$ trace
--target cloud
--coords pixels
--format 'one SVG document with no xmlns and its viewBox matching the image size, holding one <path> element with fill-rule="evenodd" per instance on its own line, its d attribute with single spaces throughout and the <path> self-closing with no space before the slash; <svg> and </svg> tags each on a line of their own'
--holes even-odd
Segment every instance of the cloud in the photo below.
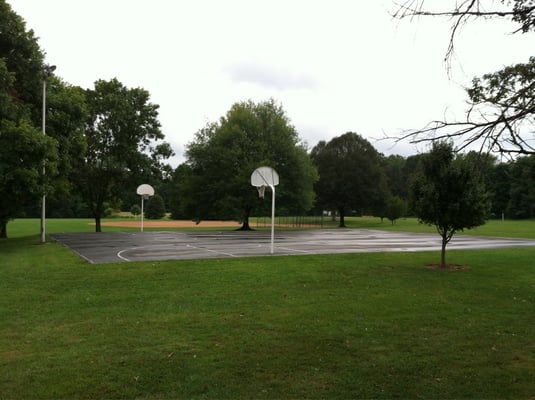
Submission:
<svg viewBox="0 0 535 400">
<path fill-rule="evenodd" d="M 281 91 L 286 90 L 310 90 L 315 89 L 318 85 L 316 80 L 312 77 L 304 73 L 293 71 L 287 68 L 260 64 L 242 62 L 224 67 L 224 71 L 230 78 L 233 83 L 238 83 L 253 84 L 268 89 L 276 89 Z"/>
</svg>

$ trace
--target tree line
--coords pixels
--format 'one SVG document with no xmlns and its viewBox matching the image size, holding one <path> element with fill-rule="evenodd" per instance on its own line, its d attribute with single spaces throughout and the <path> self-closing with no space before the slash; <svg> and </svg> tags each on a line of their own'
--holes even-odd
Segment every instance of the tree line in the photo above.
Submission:
<svg viewBox="0 0 535 400">
<path fill-rule="evenodd" d="M 282 181 L 277 189 L 277 214 L 282 215 L 299 215 L 329 211 L 336 213 L 342 227 L 347 215 L 373 215 L 393 221 L 404 215 L 421 215 L 421 200 L 432 185 L 418 185 L 426 168 L 426 160 L 432 152 L 405 157 L 381 155 L 368 140 L 355 132 L 347 132 L 328 141 L 321 141 L 311 149 L 299 136 L 282 106 L 272 99 L 257 103 L 250 101 L 236 103 L 217 121 L 207 123 L 186 147 L 185 162 L 173 169 L 166 161 L 173 153 L 160 128 L 157 105 L 150 101 L 150 94 L 142 88 L 128 88 L 117 79 L 96 81 L 93 88 L 85 89 L 66 83 L 58 75 L 47 76 L 43 53 L 32 30 L 27 30 L 23 19 L 14 13 L 6 0 L 0 0 L 0 188 L 0 237 L 7 237 L 7 223 L 14 218 L 39 215 L 41 195 L 46 194 L 48 217 L 93 217 L 97 231 L 101 231 L 101 219 L 109 209 L 129 210 L 140 201 L 134 190 L 141 183 L 149 183 L 156 188 L 158 200 L 175 219 L 230 219 L 242 222 L 242 229 L 249 229 L 249 216 L 267 214 L 270 202 L 260 199 L 249 182 L 251 171 L 264 164 L 278 171 Z M 486 187 L 482 204 L 488 204 L 494 217 L 529 218 L 534 217 L 535 191 L 535 156 L 529 155 L 500 163 L 496 157 L 478 152 L 454 155 L 451 143 L 438 141 L 449 146 L 445 156 L 436 158 L 441 173 L 435 173 L 437 180 L 448 176 L 442 169 L 456 171 L 450 164 L 453 160 L 467 170 L 475 171 Z M 47 83 L 46 135 L 41 131 L 42 87 Z M 428 176 L 436 172 L 428 166 Z"/>
</svg>

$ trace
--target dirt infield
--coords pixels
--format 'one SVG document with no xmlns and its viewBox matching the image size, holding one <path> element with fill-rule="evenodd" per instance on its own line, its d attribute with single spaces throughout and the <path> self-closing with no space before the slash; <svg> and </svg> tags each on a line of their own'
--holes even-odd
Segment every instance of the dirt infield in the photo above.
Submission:
<svg viewBox="0 0 535 400">
<path fill-rule="evenodd" d="M 195 221 L 175 220 L 144 220 L 143 225 L 148 228 L 180 228 L 189 227 L 193 228 L 198 227 L 205 227 L 209 228 L 216 227 L 232 227 L 239 228 L 241 224 L 234 221 L 201 221 L 198 225 Z M 107 221 L 102 223 L 102 226 L 123 227 L 140 227 L 140 220 L 133 220 L 131 221 Z"/>
</svg>

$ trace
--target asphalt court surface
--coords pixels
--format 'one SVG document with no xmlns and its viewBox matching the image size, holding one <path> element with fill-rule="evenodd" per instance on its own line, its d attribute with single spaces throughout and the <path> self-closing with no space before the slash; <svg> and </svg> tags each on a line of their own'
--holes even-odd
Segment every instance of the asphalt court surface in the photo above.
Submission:
<svg viewBox="0 0 535 400">
<path fill-rule="evenodd" d="M 51 234 L 53 238 L 89 262 L 95 264 L 117 262 L 184 259 L 219 258 L 258 256 L 271 256 L 271 231 L 208 231 L 116 232 Z M 359 229 L 331 229 L 325 230 L 276 231 L 275 235 L 273 256 L 371 252 L 408 252 L 440 250 L 441 240 L 439 234 L 427 234 Z M 535 247 L 535 240 L 521 239 L 456 235 L 448 245 L 448 249 L 477 249 L 527 247 Z"/>
</svg>

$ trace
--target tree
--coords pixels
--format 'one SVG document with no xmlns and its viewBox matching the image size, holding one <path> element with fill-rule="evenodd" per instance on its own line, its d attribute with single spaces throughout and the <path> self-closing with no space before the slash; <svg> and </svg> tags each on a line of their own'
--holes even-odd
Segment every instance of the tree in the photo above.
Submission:
<svg viewBox="0 0 535 400">
<path fill-rule="evenodd" d="M 404 215 L 407 211 L 407 202 L 401 198 L 397 196 L 392 196 L 387 200 L 386 212 L 386 216 L 391 222 L 394 226 L 395 221 Z"/>
<path fill-rule="evenodd" d="M 224 219 L 241 221 L 243 230 L 250 230 L 249 217 L 254 209 L 259 213 L 270 211 L 270 202 L 259 199 L 256 189 L 250 185 L 250 176 L 255 169 L 264 165 L 274 168 L 280 176 L 280 183 L 276 190 L 277 196 L 276 202 L 279 213 L 301 213 L 311 208 L 314 199 L 313 184 L 316 178 L 316 172 L 310 161 L 304 144 L 300 142 L 297 132 L 291 124 L 282 107 L 271 100 L 259 103 L 249 101 L 234 104 L 224 117 L 217 122 L 208 124 L 196 134 L 194 141 L 188 144 L 186 154 L 188 167 L 182 167 L 175 175 L 185 180 L 177 183 L 178 191 L 176 197 L 181 203 L 180 207 L 171 206 L 172 209 L 185 214 L 198 221 L 209 219 Z"/>
<path fill-rule="evenodd" d="M 43 160 L 47 159 L 49 171 L 54 172 L 54 161 L 57 157 L 55 142 L 52 138 L 46 137 L 27 122 L 23 121 L 18 124 L 7 120 L 0 120 L 0 190 L 1 194 L 0 199 L 0 238 L 7 238 L 7 225 L 9 221 L 21 215 L 25 206 L 37 201 L 43 189 L 43 178 L 42 174 Z"/>
<path fill-rule="evenodd" d="M 385 171 L 388 189 L 393 196 L 398 196 L 403 199 L 408 199 L 408 181 L 409 177 L 406 173 L 406 159 L 400 155 L 391 155 L 387 157 L 382 157 L 383 170 Z"/>
<path fill-rule="evenodd" d="M 39 46 L 33 30 L 27 30 L 24 20 L 14 12 L 9 4 L 4 0 L 0 0 L 0 58 L 3 62 L 5 69 L 12 79 L 9 92 L 11 99 L 17 103 L 17 120 L 23 116 L 29 119 L 35 127 L 39 127 L 41 122 L 41 93 L 43 73 L 43 64 L 44 56 Z"/>
<path fill-rule="evenodd" d="M 455 233 L 484 224 L 489 212 L 490 205 L 485 188 L 477 168 L 464 157 L 455 157 L 452 144 L 445 142 L 434 142 L 431 151 L 421 159 L 421 171 L 411 185 L 411 199 L 414 211 L 421 223 L 435 226 L 442 239 L 440 267 L 447 267 L 445 255 L 447 245 Z"/>
<path fill-rule="evenodd" d="M 190 186 L 193 184 L 192 170 L 189 164 L 182 163 L 174 170 L 170 179 L 171 183 L 169 189 L 169 196 L 168 198 L 172 200 L 168 206 L 172 219 L 184 219 L 191 218 L 192 215 L 196 215 L 192 202 L 182 195 L 189 193 L 194 193 L 195 188 Z"/>
<path fill-rule="evenodd" d="M 419 143 L 427 141 L 450 139 L 457 139 L 461 141 L 458 151 L 476 145 L 482 150 L 492 151 L 504 154 L 535 154 L 535 146 L 533 132 L 533 121 L 535 117 L 535 57 L 531 57 L 528 63 L 511 66 L 491 74 L 487 74 L 480 78 L 473 78 L 472 87 L 468 89 L 469 105 L 466 121 L 432 121 L 426 128 L 415 131 L 410 131 L 401 138 L 403 139 L 411 138 L 412 143 Z"/>
<path fill-rule="evenodd" d="M 494 165 L 489 174 L 488 187 L 489 193 L 491 197 L 491 215 L 494 217 L 504 217 L 509 203 L 511 187 L 511 163 L 499 163 Z"/>
<path fill-rule="evenodd" d="M 535 156 L 518 157 L 519 158 L 510 164 L 510 184 L 509 201 L 507 207 L 507 214 L 513 218 L 519 219 L 524 218 L 535 218 Z"/>
<path fill-rule="evenodd" d="M 152 219 L 160 219 L 164 217 L 166 212 L 163 198 L 160 195 L 156 194 L 151 197 L 147 203 L 145 214 L 147 218 Z"/>
<path fill-rule="evenodd" d="M 0 238 L 7 238 L 7 225 L 9 221 L 23 214 L 26 207 L 38 202 L 40 195 L 46 190 L 42 172 L 46 162 L 48 175 L 55 174 L 57 159 L 56 143 L 51 137 L 45 137 L 37 127 L 41 121 L 41 98 L 43 55 L 32 32 L 26 30 L 24 21 L 12 11 L 11 7 L 5 1 L 0 0 L 0 175 L 0 191 L 2 195 L 0 201 Z"/>
<path fill-rule="evenodd" d="M 88 116 L 84 91 L 82 88 L 68 84 L 57 77 L 52 77 L 47 80 L 47 106 L 48 110 L 46 122 L 46 135 L 56 139 L 58 146 L 58 151 L 61 156 L 58 162 L 58 174 L 51 182 L 51 186 L 47 196 L 47 207 L 51 212 L 54 205 L 70 198 L 74 189 L 72 180 L 73 170 L 76 166 L 76 159 L 85 152 L 84 125 Z"/>
<path fill-rule="evenodd" d="M 141 209 L 139 205 L 135 204 L 133 204 L 130 209 L 131 214 L 135 216 L 137 216 L 141 214 Z"/>
<path fill-rule="evenodd" d="M 104 214 L 104 202 L 119 195 L 124 184 L 128 183 L 134 188 L 133 179 L 150 173 L 152 169 L 159 166 L 161 161 L 172 154 L 168 143 L 155 144 L 164 138 L 158 120 L 158 105 L 149 102 L 149 93 L 141 88 L 127 88 L 115 78 L 109 81 L 97 80 L 94 88 L 85 92 L 89 116 L 84 133 L 86 144 L 86 150 L 75 169 L 75 178 L 78 188 L 88 205 L 95 220 L 96 231 L 101 232 L 101 219 Z"/>
<path fill-rule="evenodd" d="M 381 164 L 380 155 L 368 141 L 356 133 L 349 132 L 341 136 L 333 138 L 330 142 L 321 141 L 312 149 L 311 157 L 318 170 L 320 178 L 316 185 L 316 191 L 318 198 L 318 204 L 325 209 L 337 211 L 340 218 L 338 227 L 345 227 L 345 215 L 352 210 L 356 210 L 361 214 L 366 211 L 372 209 L 385 201 L 387 196 L 386 179 Z"/>
<path fill-rule="evenodd" d="M 455 2 L 449 10 L 435 10 L 425 7 L 425 0 L 406 0 L 399 5 L 397 10 L 393 16 L 400 19 L 407 18 L 412 18 L 421 16 L 444 17 L 452 20 L 449 43 L 445 59 L 450 60 L 454 52 L 456 38 L 462 26 L 471 21 L 477 19 L 487 19 L 492 18 L 509 19 L 520 25 L 515 33 L 520 32 L 525 33 L 535 30 L 535 5 L 532 0 L 501 0 L 498 2 L 483 0 L 466 0 L 459 2 Z M 502 7 L 498 6 L 501 2 Z"/>
<path fill-rule="evenodd" d="M 524 154 L 535 154 L 535 146 L 533 132 L 533 122 L 535 114 L 535 57 L 531 57 L 528 62 L 506 67 L 499 71 L 474 78 L 471 87 L 466 91 L 470 100 L 465 121 L 432 121 L 422 129 L 409 131 L 398 140 L 410 139 L 413 143 L 449 139 L 456 139 L 462 143 L 457 150 L 460 150 L 477 145 L 480 149 L 509 155 Z M 519 24 L 518 32 L 526 33 L 535 30 L 535 4 L 529 0 L 499 1 L 503 6 L 496 9 L 489 8 L 487 2 L 480 0 L 463 1 L 448 11 L 435 11 L 424 9 L 424 0 L 411 0 L 403 3 L 394 16 L 401 18 L 418 16 L 449 17 L 453 19 L 449 45 L 446 55 L 446 60 L 450 60 L 454 51 L 454 43 L 461 26 L 472 19 L 494 17 L 507 18 Z"/>
</svg>

